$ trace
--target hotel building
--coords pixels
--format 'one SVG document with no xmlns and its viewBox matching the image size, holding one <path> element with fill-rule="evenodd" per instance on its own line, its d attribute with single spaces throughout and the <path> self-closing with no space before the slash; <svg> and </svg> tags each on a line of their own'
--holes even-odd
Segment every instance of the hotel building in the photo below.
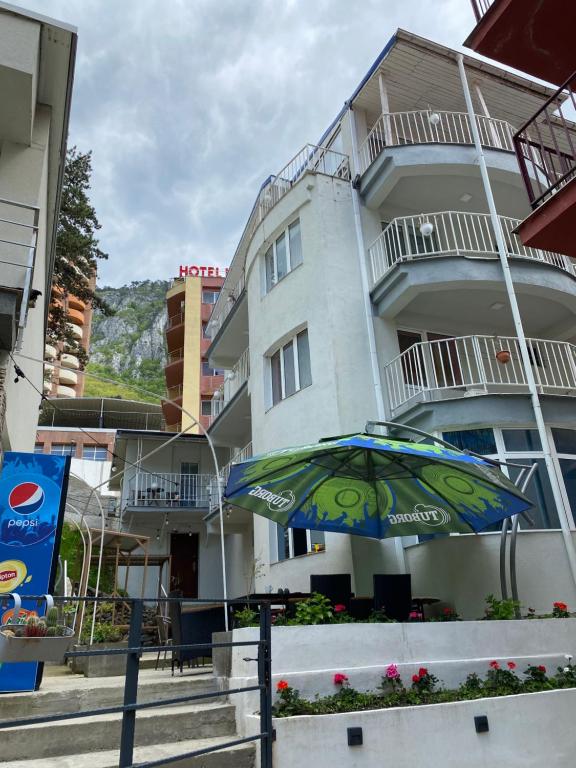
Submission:
<svg viewBox="0 0 576 768">
<path fill-rule="evenodd" d="M 518 549 L 518 576 L 523 600 L 540 611 L 549 610 L 553 598 L 576 602 L 576 586 L 571 576 L 560 526 L 574 530 L 576 509 L 576 275 L 569 248 L 558 243 L 525 245 L 516 232 L 531 211 L 524 180 L 541 180 L 541 172 L 530 167 L 522 173 L 514 149 L 514 133 L 549 102 L 556 90 L 469 55 L 463 60 L 503 240 L 527 340 L 531 371 L 535 378 L 562 500 L 556 504 L 499 260 L 498 241 L 483 185 L 456 51 L 398 29 L 317 144 L 304 147 L 283 169 L 270 177 L 259 192 L 211 317 L 210 366 L 228 371 L 220 394 L 214 397 L 210 436 L 233 460 L 287 446 L 315 442 L 321 437 L 363 431 L 367 420 L 396 421 L 428 431 L 461 447 L 501 459 L 536 462 L 539 468 L 527 492 L 534 500 L 534 529 L 521 522 Z M 491 533 L 379 542 L 349 535 L 285 529 L 257 515 L 246 523 L 252 532 L 258 591 L 286 588 L 308 591 L 310 574 L 351 573 L 356 594 L 371 594 L 373 573 L 410 571 L 415 594 L 435 594 L 452 603 L 463 617 L 482 614 L 484 595 L 498 592 L 499 534 Z M 564 121 L 564 129 L 576 147 L 576 126 Z M 231 508 L 227 520 L 233 523 L 237 511 Z"/>
</svg>

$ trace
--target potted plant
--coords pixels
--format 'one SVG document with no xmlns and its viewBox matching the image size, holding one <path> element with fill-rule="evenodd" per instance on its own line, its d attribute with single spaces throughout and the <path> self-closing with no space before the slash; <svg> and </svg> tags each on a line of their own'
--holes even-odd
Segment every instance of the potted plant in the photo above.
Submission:
<svg viewBox="0 0 576 768">
<path fill-rule="evenodd" d="M 503 364 L 507 364 L 511 358 L 511 354 L 509 350 L 505 349 L 501 349 L 496 352 L 496 358 L 499 363 Z"/>
<path fill-rule="evenodd" d="M 97 621 L 94 625 L 91 643 L 91 629 L 89 623 L 83 630 L 80 645 L 75 646 L 74 651 L 81 651 L 126 648 L 128 644 L 121 629 L 108 621 Z M 127 658 L 125 654 L 116 654 L 110 655 L 99 654 L 91 656 L 72 657 L 72 670 L 77 673 L 82 673 L 87 677 L 99 677 L 123 675 L 125 671 Z"/>
<path fill-rule="evenodd" d="M 60 621 L 59 612 L 56 607 L 50 605 L 44 617 L 30 616 L 19 618 L 19 611 L 14 612 L 15 620 L 5 624 L 0 629 L 0 662 L 58 661 L 62 662 L 65 654 L 70 648 L 74 639 L 74 632 Z"/>
</svg>

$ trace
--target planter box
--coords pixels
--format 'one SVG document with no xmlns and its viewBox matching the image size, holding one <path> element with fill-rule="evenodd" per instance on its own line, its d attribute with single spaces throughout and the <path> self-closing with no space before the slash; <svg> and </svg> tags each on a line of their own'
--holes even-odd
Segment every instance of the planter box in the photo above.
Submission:
<svg viewBox="0 0 576 768">
<path fill-rule="evenodd" d="M 62 662 L 65 654 L 70 648 L 75 639 L 73 631 L 69 629 L 67 635 L 60 637 L 18 637 L 7 635 L 4 631 L 0 631 L 0 662 L 31 662 L 35 661 L 42 662 L 51 661 Z"/>
<path fill-rule="evenodd" d="M 576 689 L 562 690 L 453 703 L 329 715 L 305 716 L 275 719 L 274 768 L 292 768 L 299 765 L 313 765 L 317 768 L 330 768 L 347 765 L 356 768 L 380 768 L 384 765 L 400 768 L 463 768 L 484 768 L 489 765 L 510 768 L 540 768 L 547 765 L 557 768 L 572 768 L 574 764 L 573 712 L 576 707 Z M 347 731 L 349 727 L 362 727 L 363 745 L 348 746 Z M 478 715 L 487 715 L 489 732 L 476 733 L 474 719 Z M 258 718 L 248 717 L 250 731 L 258 733 Z"/>
<path fill-rule="evenodd" d="M 115 654 L 113 655 L 105 655 L 74 657 L 71 660 L 71 667 L 74 672 L 83 674 L 87 677 L 97 677 L 120 676 L 125 674 L 127 658 L 127 654 Z M 91 646 L 85 645 L 78 645 L 74 646 L 74 651 L 86 651 L 91 649 L 96 650 L 126 648 L 128 647 L 128 641 L 119 641 L 121 642 L 95 644 Z"/>
</svg>

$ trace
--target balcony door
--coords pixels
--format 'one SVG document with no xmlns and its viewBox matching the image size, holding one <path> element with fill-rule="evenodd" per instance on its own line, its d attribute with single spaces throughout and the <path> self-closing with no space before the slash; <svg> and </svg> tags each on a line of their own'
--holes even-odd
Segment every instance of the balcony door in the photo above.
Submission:
<svg viewBox="0 0 576 768">
<path fill-rule="evenodd" d="M 198 533 L 172 533 L 170 544 L 171 566 L 170 575 L 170 590 L 181 590 L 184 598 L 198 598 L 198 581 L 199 537 Z"/>
<path fill-rule="evenodd" d="M 180 477 L 180 494 L 181 506 L 189 507 L 193 507 L 197 506 L 198 490 L 198 473 L 199 467 L 198 463 L 185 462 L 181 462 Z"/>
<path fill-rule="evenodd" d="M 417 344 L 424 342 L 436 342 L 424 347 L 419 347 L 403 357 L 402 362 L 404 381 L 407 386 L 439 388 L 462 386 L 463 382 L 457 346 L 458 342 L 450 336 L 428 332 L 420 332 L 397 330 L 400 353 L 405 353 Z"/>
</svg>

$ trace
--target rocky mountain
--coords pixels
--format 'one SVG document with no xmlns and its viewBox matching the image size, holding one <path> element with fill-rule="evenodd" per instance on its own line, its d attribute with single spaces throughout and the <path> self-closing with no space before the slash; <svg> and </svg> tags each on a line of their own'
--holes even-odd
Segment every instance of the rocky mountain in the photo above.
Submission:
<svg viewBox="0 0 576 768">
<path fill-rule="evenodd" d="M 165 391 L 164 368 L 166 361 L 164 330 L 166 319 L 165 294 L 171 284 L 167 281 L 153 281 L 145 280 L 116 288 L 104 287 L 97 291 L 115 309 L 115 316 L 107 317 L 94 313 L 90 349 L 90 360 L 87 371 L 122 381 L 122 386 L 114 386 L 87 376 L 84 396 L 119 396 L 134 399 L 150 399 L 131 389 L 135 386 L 141 386 L 162 396 Z"/>
</svg>

